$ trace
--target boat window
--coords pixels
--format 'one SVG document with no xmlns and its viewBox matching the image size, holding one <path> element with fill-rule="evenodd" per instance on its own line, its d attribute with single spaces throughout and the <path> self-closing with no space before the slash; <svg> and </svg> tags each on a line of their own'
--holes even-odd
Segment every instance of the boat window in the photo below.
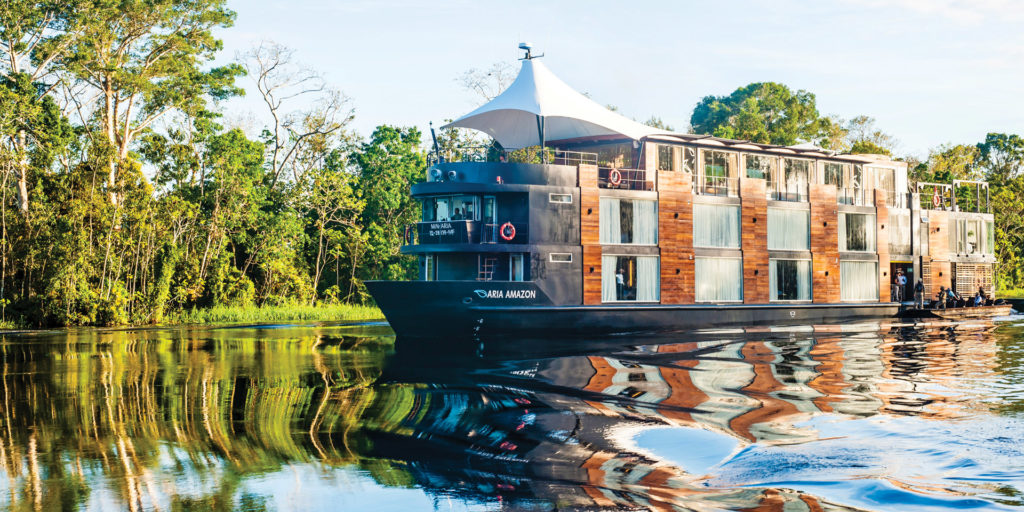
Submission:
<svg viewBox="0 0 1024 512">
<path fill-rule="evenodd" d="M 660 171 L 675 171 L 676 167 L 673 154 L 673 146 L 663 144 L 659 144 L 657 154 L 657 169 Z"/>
<path fill-rule="evenodd" d="M 477 196 L 461 195 L 457 196 L 444 196 L 432 197 L 423 199 L 423 222 L 465 220 L 478 220 L 476 216 L 478 211 L 477 204 Z"/>
<path fill-rule="evenodd" d="M 736 165 L 737 154 L 729 152 L 710 150 L 702 150 L 703 158 L 703 175 L 710 180 L 717 179 L 725 179 L 736 175 L 735 169 Z"/>
<path fill-rule="evenodd" d="M 650 200 L 638 200 L 603 197 L 600 200 L 600 214 L 599 218 L 600 242 L 604 244 L 623 244 L 656 245 L 658 240 L 658 227 L 657 202 Z"/>
<path fill-rule="evenodd" d="M 955 224 L 956 252 L 959 254 L 988 254 L 994 252 L 994 244 L 989 241 L 993 238 L 993 234 L 985 232 L 990 230 L 990 222 L 977 219 L 956 219 Z"/>
<path fill-rule="evenodd" d="M 695 299 L 699 302 L 734 302 L 743 300 L 743 271 L 741 258 L 722 258 L 696 257 L 695 262 Z"/>
<path fill-rule="evenodd" d="M 740 248 L 740 207 L 731 205 L 699 204 L 693 204 L 694 247 L 736 248 Z"/>
<path fill-rule="evenodd" d="M 550 193 L 549 196 L 549 203 L 572 204 L 572 194 L 560 194 Z"/>
<path fill-rule="evenodd" d="M 770 180 L 768 186 L 772 198 L 776 200 L 793 201 L 806 201 L 808 193 L 808 186 L 812 161 L 784 158 L 782 172 L 780 176 L 773 175 Z"/>
<path fill-rule="evenodd" d="M 777 166 L 777 158 L 764 155 L 749 155 L 744 155 L 745 176 L 749 178 L 768 179 L 774 174 Z"/>
<path fill-rule="evenodd" d="M 893 209 L 889 211 L 889 217 L 887 225 L 889 249 L 891 254 L 907 255 L 911 253 L 911 235 L 910 212 L 906 210 Z"/>
<path fill-rule="evenodd" d="M 524 270 L 523 265 L 524 259 L 522 253 L 513 253 L 509 255 L 509 281 L 524 281 Z"/>
<path fill-rule="evenodd" d="M 771 301 L 804 301 L 811 300 L 811 262 L 807 260 L 793 260 L 774 259 L 770 260 L 769 295 Z"/>
<path fill-rule="evenodd" d="M 602 301 L 607 302 L 620 302 L 624 301 L 647 302 L 658 302 L 660 297 L 660 264 L 658 256 L 623 256 L 603 255 L 602 260 Z"/>
<path fill-rule="evenodd" d="M 768 249 L 773 250 L 787 250 L 800 251 L 809 250 L 809 210 L 768 208 Z"/>
<path fill-rule="evenodd" d="M 875 216 L 870 214 L 839 213 L 839 250 L 853 252 L 872 252 L 876 250 L 875 239 Z"/>
<path fill-rule="evenodd" d="M 423 278 L 424 281 L 432 281 L 436 280 L 436 268 L 435 255 L 431 254 L 424 255 Z"/>
<path fill-rule="evenodd" d="M 694 173 L 697 166 L 697 149 L 692 147 L 684 147 L 682 149 L 682 159 L 683 171 L 692 174 Z"/>
<path fill-rule="evenodd" d="M 987 254 L 995 254 L 995 240 L 994 221 L 985 221 L 986 231 L 986 240 L 987 244 L 984 251 Z"/>
<path fill-rule="evenodd" d="M 869 300 L 874 301 L 880 300 L 878 291 L 879 281 L 877 262 L 869 261 L 840 261 L 841 299 L 845 301 Z"/>
<path fill-rule="evenodd" d="M 827 185 L 833 185 L 841 188 L 845 165 L 843 164 L 826 162 L 824 165 L 824 178 L 823 183 Z"/>
<path fill-rule="evenodd" d="M 549 261 L 556 263 L 572 263 L 572 253 L 549 253 Z"/>
</svg>

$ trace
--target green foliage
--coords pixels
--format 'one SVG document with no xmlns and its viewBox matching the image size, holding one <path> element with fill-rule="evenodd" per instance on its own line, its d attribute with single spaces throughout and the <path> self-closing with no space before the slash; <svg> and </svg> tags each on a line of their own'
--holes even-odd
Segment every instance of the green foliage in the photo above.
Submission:
<svg viewBox="0 0 1024 512">
<path fill-rule="evenodd" d="M 849 150 L 849 153 L 854 154 L 878 154 L 892 156 L 892 154 L 890 150 L 875 143 L 869 140 L 861 140 L 852 144 Z"/>
<path fill-rule="evenodd" d="M 728 96 L 706 96 L 696 106 L 689 121 L 694 133 L 707 134 L 726 138 L 748 140 L 759 143 L 790 145 L 803 141 L 814 140 L 821 132 L 823 124 L 819 118 L 814 94 L 803 90 L 793 91 L 783 84 L 771 82 L 761 82 L 741 87 Z"/>
</svg>

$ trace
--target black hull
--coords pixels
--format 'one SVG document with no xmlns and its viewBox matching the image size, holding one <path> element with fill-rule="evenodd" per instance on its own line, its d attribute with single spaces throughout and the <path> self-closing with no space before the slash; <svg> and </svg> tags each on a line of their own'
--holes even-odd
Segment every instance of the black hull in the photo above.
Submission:
<svg viewBox="0 0 1024 512">
<path fill-rule="evenodd" d="M 439 338 L 477 340 L 510 337 L 590 337 L 667 332 L 684 330 L 796 324 L 829 324 L 896 317 L 899 310 L 898 303 L 787 304 L 715 304 L 681 305 L 638 304 L 583 306 L 553 305 L 533 283 L 482 283 L 459 281 L 424 282 L 420 281 L 398 282 L 372 281 L 366 285 L 399 338 Z"/>
</svg>

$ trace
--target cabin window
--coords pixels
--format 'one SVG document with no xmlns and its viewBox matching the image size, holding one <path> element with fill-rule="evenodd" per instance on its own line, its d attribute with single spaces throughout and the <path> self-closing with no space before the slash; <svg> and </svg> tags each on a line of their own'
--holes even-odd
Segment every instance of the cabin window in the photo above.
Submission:
<svg viewBox="0 0 1024 512">
<path fill-rule="evenodd" d="M 524 255 L 521 253 L 511 253 L 509 256 L 509 281 L 519 282 L 524 280 Z"/>
<path fill-rule="evenodd" d="M 985 223 L 987 236 L 986 237 L 987 244 L 986 248 L 985 253 L 990 254 L 995 254 L 995 238 L 994 221 L 986 221 Z"/>
<path fill-rule="evenodd" d="M 812 161 L 808 160 L 803 160 L 784 158 L 782 176 L 773 176 L 769 186 L 773 199 L 788 201 L 806 201 L 808 192 L 808 185 Z"/>
<path fill-rule="evenodd" d="M 659 258 L 655 256 L 623 256 L 603 255 L 602 260 L 602 301 L 607 302 L 656 302 L 660 300 L 660 273 Z"/>
<path fill-rule="evenodd" d="M 549 196 L 549 203 L 566 204 L 572 204 L 572 194 L 560 194 L 550 193 Z"/>
<path fill-rule="evenodd" d="M 555 263 L 572 263 L 572 253 L 549 253 L 549 261 Z"/>
<path fill-rule="evenodd" d="M 673 146 L 669 145 L 659 144 L 657 147 L 657 169 L 660 171 L 675 171 L 676 169 L 674 162 L 673 150 Z"/>
<path fill-rule="evenodd" d="M 912 253 L 911 242 L 911 223 L 910 212 L 906 210 L 898 210 L 894 209 L 889 211 L 889 216 L 887 225 L 889 249 L 891 254 L 904 255 L 908 255 Z"/>
<path fill-rule="evenodd" d="M 697 167 L 697 148 L 682 146 L 682 159 L 683 171 L 692 174 L 694 174 Z"/>
<path fill-rule="evenodd" d="M 876 251 L 875 236 L 876 231 L 875 216 L 871 214 L 840 213 L 838 218 L 839 224 L 839 250 L 849 252 L 872 252 Z"/>
<path fill-rule="evenodd" d="M 658 240 L 658 225 L 657 202 L 652 200 L 640 200 L 604 197 L 600 199 L 600 243 L 605 244 L 621 244 L 656 245 Z"/>
<path fill-rule="evenodd" d="M 959 254 L 989 254 L 994 252 L 994 233 L 991 233 L 991 222 L 973 219 L 957 219 L 950 224 L 955 224 L 955 232 L 956 244 L 955 251 Z"/>
<path fill-rule="evenodd" d="M 823 183 L 827 185 L 833 185 L 837 187 L 842 187 L 843 168 L 844 164 L 826 162 L 824 165 L 824 170 Z"/>
<path fill-rule="evenodd" d="M 770 259 L 769 296 L 771 301 L 806 301 L 811 300 L 811 262 L 807 260 L 796 260 Z"/>
<path fill-rule="evenodd" d="M 702 150 L 703 160 L 703 176 L 708 180 L 710 185 L 720 186 L 724 186 L 724 179 L 736 176 L 736 164 L 737 154 L 729 152 L 712 150 Z M 710 181 L 722 181 L 722 185 Z"/>
<path fill-rule="evenodd" d="M 879 301 L 879 295 L 878 291 L 879 281 L 877 262 L 869 261 L 840 261 L 841 299 L 845 301 Z"/>
<path fill-rule="evenodd" d="M 460 196 L 443 196 L 423 199 L 423 222 L 447 221 L 464 220 L 477 220 L 477 197 L 473 196 L 464 195 Z"/>
<path fill-rule="evenodd" d="M 699 204 L 693 204 L 694 247 L 729 248 L 740 248 L 740 207 L 731 205 Z"/>
<path fill-rule="evenodd" d="M 751 178 L 765 179 L 768 180 L 774 173 L 777 162 L 777 158 L 763 155 L 744 155 L 744 164 L 746 177 Z"/>
<path fill-rule="evenodd" d="M 436 280 L 436 266 L 435 255 L 431 254 L 424 255 L 423 270 L 423 277 L 422 275 L 424 281 L 432 281 Z"/>
<path fill-rule="evenodd" d="M 722 258 L 696 257 L 695 262 L 695 299 L 699 302 L 734 302 L 743 300 L 743 275 L 741 258 Z"/>
<path fill-rule="evenodd" d="M 768 249 L 775 250 L 804 251 L 809 250 L 809 211 L 805 210 L 774 208 L 769 208 L 767 213 L 768 227 Z"/>
</svg>

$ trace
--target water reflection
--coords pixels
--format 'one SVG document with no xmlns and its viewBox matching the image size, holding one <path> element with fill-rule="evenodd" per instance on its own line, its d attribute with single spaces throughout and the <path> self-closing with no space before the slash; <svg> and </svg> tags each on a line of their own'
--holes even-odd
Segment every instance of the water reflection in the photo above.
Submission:
<svg viewBox="0 0 1024 512">
<path fill-rule="evenodd" d="M 370 507 L 377 509 L 522 508 L 758 509 L 773 510 L 988 508 L 1024 504 L 1024 369 L 1021 364 L 1024 328 L 1010 323 L 937 326 L 863 325 L 692 334 L 557 347 L 548 342 L 506 344 L 465 353 L 442 347 L 394 349 L 385 326 L 291 326 L 178 330 L 84 331 L 5 336 L 1 345 L 3 402 L 0 420 L 0 505 L 11 510 L 101 509 L 246 510 Z"/>
</svg>

